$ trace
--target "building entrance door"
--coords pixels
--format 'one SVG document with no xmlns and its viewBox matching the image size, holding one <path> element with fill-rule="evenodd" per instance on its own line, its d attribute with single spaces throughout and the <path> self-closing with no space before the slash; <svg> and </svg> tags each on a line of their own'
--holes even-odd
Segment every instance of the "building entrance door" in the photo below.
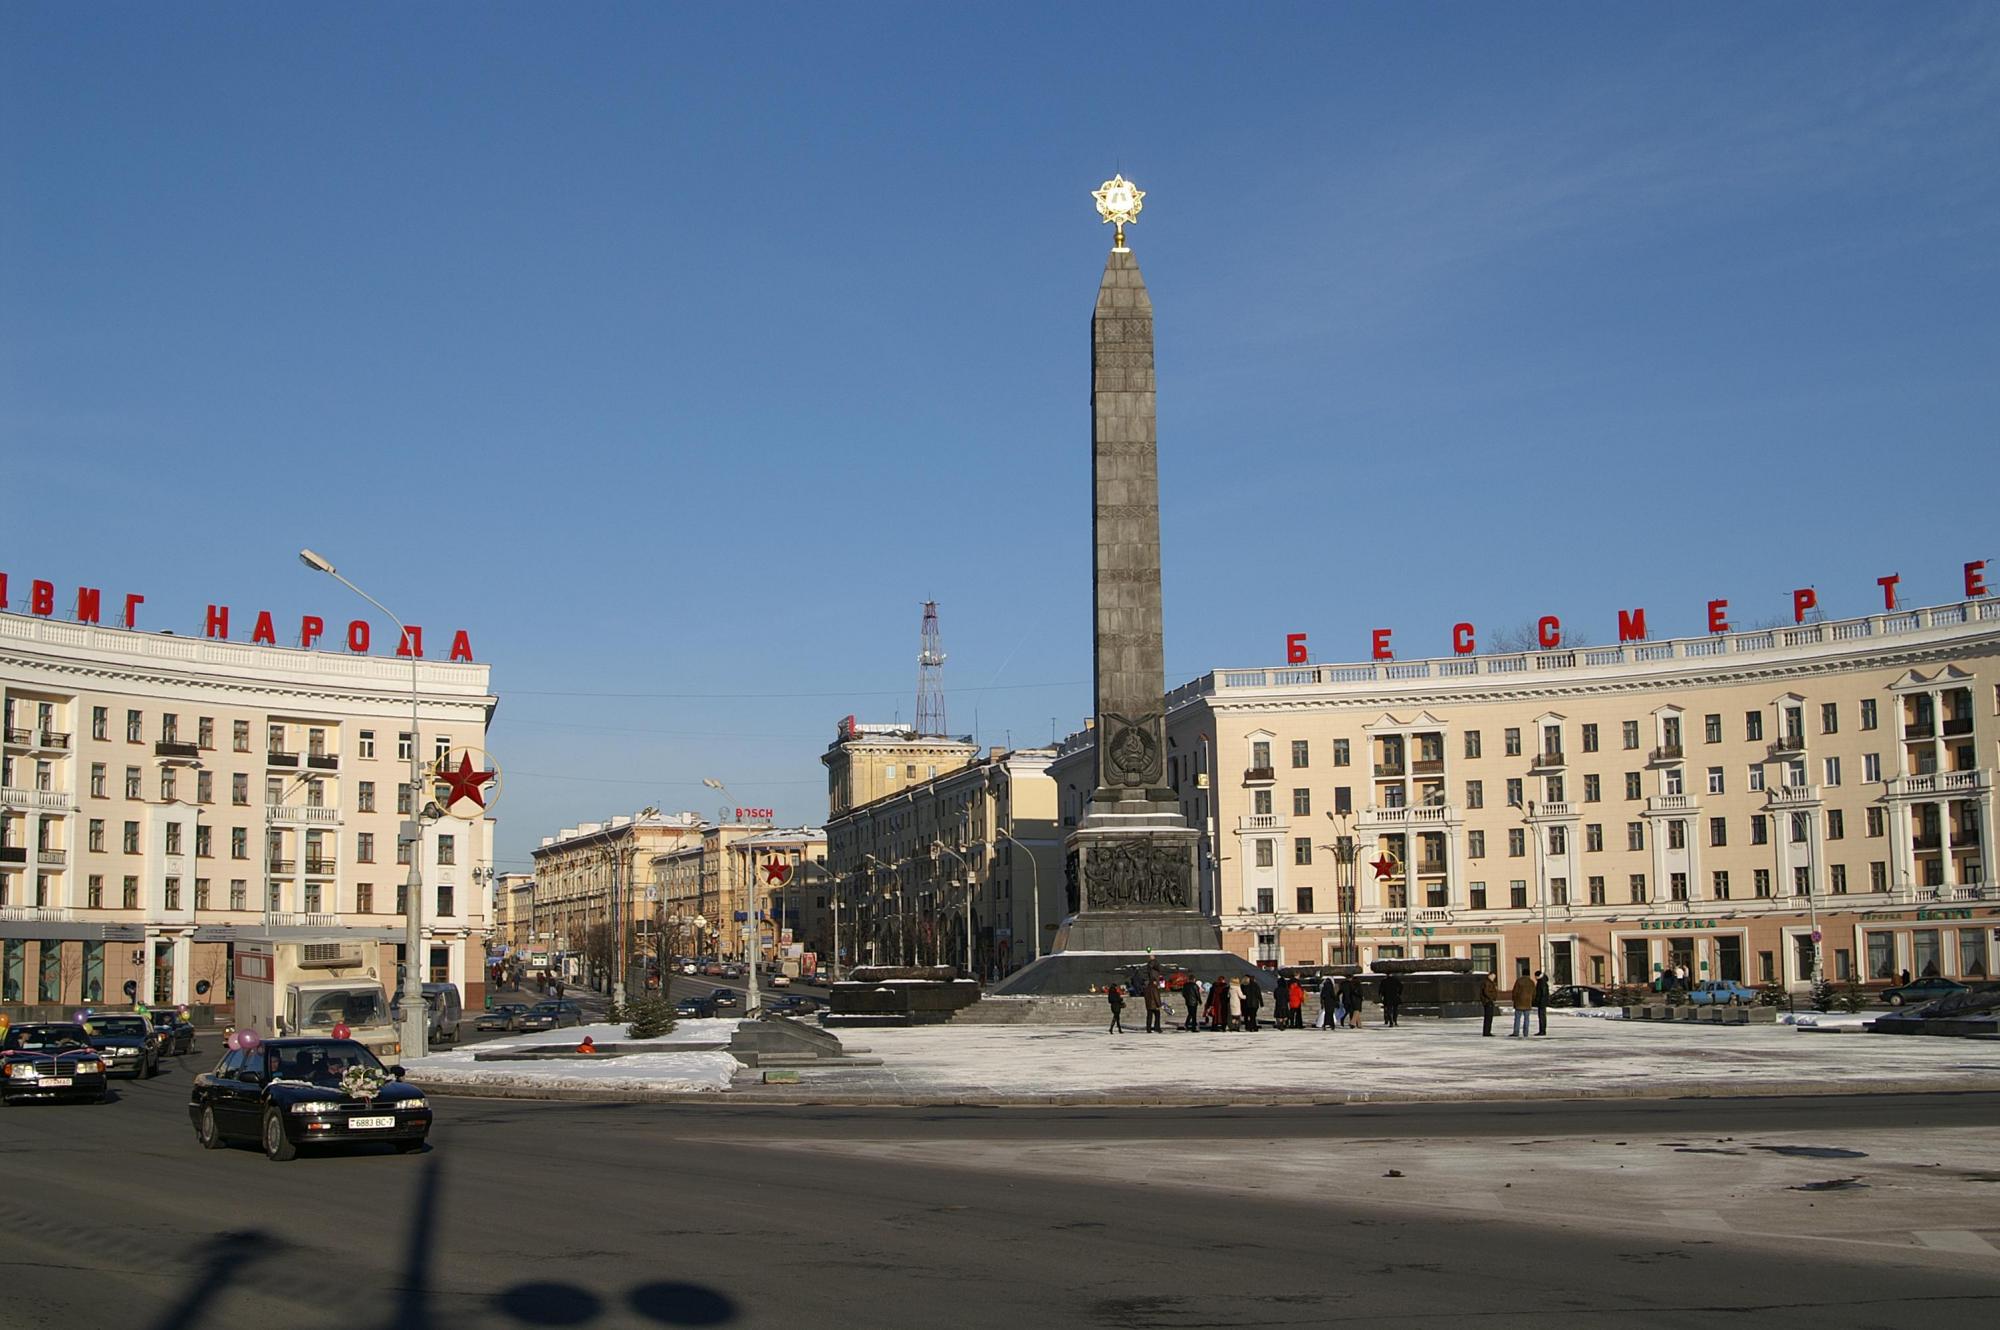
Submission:
<svg viewBox="0 0 2000 1330">
<path fill-rule="evenodd" d="M 1742 939 L 1734 936 L 1722 936 L 1714 939 L 1717 972 L 1715 977 L 1741 983 L 1744 977 Z"/>
<path fill-rule="evenodd" d="M 1575 983 L 1573 975 L 1573 944 L 1566 940 L 1557 940 L 1550 943 L 1551 959 L 1551 982 L 1558 987 Z"/>
</svg>

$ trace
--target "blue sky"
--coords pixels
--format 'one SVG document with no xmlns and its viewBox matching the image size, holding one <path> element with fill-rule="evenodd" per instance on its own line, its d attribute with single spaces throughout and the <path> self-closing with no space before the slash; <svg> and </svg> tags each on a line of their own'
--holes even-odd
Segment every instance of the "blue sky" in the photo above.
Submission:
<svg viewBox="0 0 2000 1330">
<path fill-rule="evenodd" d="M 1787 615 L 1793 586 L 1816 585 L 1828 614 L 1868 612 L 1891 571 L 1911 604 L 1954 599 L 1965 560 L 1997 556 L 1990 481 L 2000 389 L 2000 14 L 1991 5 L 1460 5 L 4 6 L 0 19 L 0 571 L 148 595 L 145 626 L 196 633 L 208 601 L 344 620 L 359 605 L 293 557 L 310 544 L 410 620 L 469 629 L 503 699 L 490 744 L 505 770 L 503 868 L 558 825 L 647 804 L 714 810 L 703 775 L 793 821 L 824 815 L 820 752 L 840 716 L 911 717 L 921 601 L 941 602 L 951 727 L 1023 745 L 1075 728 L 1089 708 L 1088 317 L 1107 242 L 1086 192 L 1121 169 L 1150 193 L 1132 240 L 1156 301 L 1169 685 L 1215 666 L 1279 661 L 1286 632 L 1307 631 L 1316 660 L 1364 658 L 1371 627 L 1392 626 L 1399 655 L 1445 654 L 1458 619 L 1497 631 L 1551 612 L 1599 642 L 1616 636 L 1616 609 L 1644 604 L 1655 635 L 1698 632 L 1711 595 L 1747 622 Z"/>
</svg>

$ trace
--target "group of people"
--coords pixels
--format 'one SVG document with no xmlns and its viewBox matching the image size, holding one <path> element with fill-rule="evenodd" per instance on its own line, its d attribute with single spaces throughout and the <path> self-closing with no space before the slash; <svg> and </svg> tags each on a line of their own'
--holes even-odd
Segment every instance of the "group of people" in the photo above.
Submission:
<svg viewBox="0 0 2000 1330">
<path fill-rule="evenodd" d="M 1513 1027 L 1509 1038 L 1530 1038 L 1530 1017 L 1532 1013 L 1538 1027 L 1532 1034 L 1546 1037 L 1550 987 L 1544 971 L 1536 970 L 1532 975 L 1524 974 L 1517 978 L 1509 995 L 1513 1011 Z M 1481 991 L 1484 1037 L 1491 1037 L 1502 994 L 1494 974 L 1485 975 Z"/>
<path fill-rule="evenodd" d="M 1268 996 L 1259 982 L 1248 976 L 1219 976 L 1209 984 L 1188 973 L 1176 988 L 1162 972 L 1151 971 L 1131 983 L 1145 1007 L 1147 1032 L 1163 1031 L 1163 1011 L 1173 993 L 1179 993 L 1186 1014 L 1179 1027 L 1182 1031 L 1257 1031 L 1268 1001 L 1271 1012 L 1268 1024 L 1277 1029 L 1304 1029 L 1307 988 L 1297 977 L 1281 976 Z M 1319 981 L 1317 1029 L 1361 1029 L 1365 990 L 1356 976 L 1325 976 Z M 1397 1025 L 1403 985 L 1400 975 L 1385 975 L 1378 989 L 1385 1026 Z M 1124 1033 L 1123 1010 L 1131 996 L 1124 985 L 1112 984 L 1106 991 L 1112 1033 Z"/>
</svg>

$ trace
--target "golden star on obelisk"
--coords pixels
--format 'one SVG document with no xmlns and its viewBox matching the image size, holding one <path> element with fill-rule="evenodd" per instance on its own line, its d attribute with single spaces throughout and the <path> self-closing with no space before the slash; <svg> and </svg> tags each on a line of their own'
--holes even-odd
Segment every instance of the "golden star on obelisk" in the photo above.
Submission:
<svg viewBox="0 0 2000 1330">
<path fill-rule="evenodd" d="M 1126 247 L 1123 230 L 1125 224 L 1136 221 L 1142 209 L 1145 193 L 1118 174 L 1091 193 L 1102 220 L 1116 225 L 1114 245 L 1115 251 L 1124 251 Z"/>
</svg>

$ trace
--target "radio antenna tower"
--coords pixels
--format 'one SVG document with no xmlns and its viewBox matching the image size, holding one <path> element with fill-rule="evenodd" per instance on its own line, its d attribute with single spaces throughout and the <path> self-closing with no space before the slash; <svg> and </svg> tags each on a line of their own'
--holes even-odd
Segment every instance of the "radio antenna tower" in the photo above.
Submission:
<svg viewBox="0 0 2000 1330">
<path fill-rule="evenodd" d="M 941 646 L 937 602 L 925 601 L 923 608 L 922 634 L 916 706 L 915 731 L 918 735 L 938 736 L 946 733 L 946 717 L 942 681 L 942 670 L 946 657 Z"/>
</svg>

